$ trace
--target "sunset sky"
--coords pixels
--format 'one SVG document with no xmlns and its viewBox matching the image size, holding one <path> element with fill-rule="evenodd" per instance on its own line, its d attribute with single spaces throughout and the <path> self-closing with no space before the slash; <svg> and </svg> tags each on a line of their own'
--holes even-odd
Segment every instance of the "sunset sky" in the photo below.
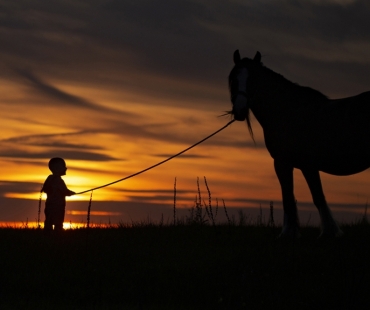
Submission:
<svg viewBox="0 0 370 310">
<path fill-rule="evenodd" d="M 0 184 L 0 222 L 35 221 L 40 188 L 49 173 L 47 163 L 51 157 L 62 157 L 67 161 L 68 171 L 64 179 L 70 189 L 78 192 L 116 180 L 148 167 L 184 149 L 220 128 L 230 120 L 229 116 L 218 117 L 231 108 L 227 83 L 227 77 L 233 65 L 232 56 L 235 49 L 239 49 L 242 57 L 253 57 L 257 50 L 261 52 L 264 65 L 281 74 L 291 81 L 317 89 L 331 98 L 351 96 L 370 89 L 370 4 L 366 1 L 345 0 L 259 1 L 238 0 L 150 1 L 94 0 L 34 1 L 0 1 L 0 105 L 1 109 L 0 154 L 1 169 Z M 171 219 L 175 177 L 177 181 L 177 208 L 193 207 L 199 176 L 203 199 L 209 201 L 203 179 L 205 175 L 214 200 L 223 198 L 228 208 L 246 207 L 252 212 L 261 206 L 267 209 L 271 200 L 281 209 L 280 188 L 273 169 L 273 162 L 265 148 L 260 124 L 253 120 L 256 144 L 251 140 L 245 123 L 236 122 L 216 136 L 180 157 L 142 175 L 93 193 L 92 220 L 96 222 L 116 222 L 165 217 Z M 336 177 L 322 174 L 324 190 L 329 204 L 340 221 L 361 215 L 370 196 L 370 171 L 348 177 Z M 295 193 L 301 214 L 318 216 L 300 171 L 295 171 Z M 85 222 L 89 193 L 72 197 L 67 202 L 66 221 Z"/>
</svg>

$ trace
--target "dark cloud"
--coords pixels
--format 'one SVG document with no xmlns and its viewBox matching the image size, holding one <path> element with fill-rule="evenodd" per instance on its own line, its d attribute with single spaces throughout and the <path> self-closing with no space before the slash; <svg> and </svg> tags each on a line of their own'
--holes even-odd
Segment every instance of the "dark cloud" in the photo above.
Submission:
<svg viewBox="0 0 370 310">
<path fill-rule="evenodd" d="M 85 99 L 75 95 L 70 94 L 44 81 L 35 75 L 31 72 L 26 70 L 17 69 L 16 72 L 27 81 L 28 81 L 33 90 L 38 92 L 40 95 L 45 96 L 55 105 L 59 105 L 60 108 L 60 103 L 65 104 L 63 106 L 70 105 L 76 108 L 80 108 L 88 110 L 90 113 L 94 111 L 107 114 L 112 113 L 127 117 L 134 117 L 136 114 L 116 110 L 104 107 L 98 104 Z"/>
<path fill-rule="evenodd" d="M 30 158 L 37 158 L 37 156 L 47 157 L 52 153 L 44 151 L 40 152 L 37 148 L 32 154 L 27 150 L 25 152 L 23 146 L 41 147 L 51 149 L 53 154 L 59 153 L 68 155 L 72 159 L 80 159 L 93 160 L 97 158 L 109 160 L 113 158 L 95 152 L 104 150 L 106 149 L 99 145 L 99 141 L 90 138 L 96 134 L 101 133 L 117 134 L 122 139 L 127 135 L 131 140 L 144 137 L 148 140 L 158 141 L 158 143 L 183 144 L 183 148 L 179 147 L 178 152 L 187 147 L 191 146 L 206 136 L 184 134 L 183 132 L 178 132 L 171 130 L 174 126 L 174 123 L 151 124 L 135 124 L 119 121 L 111 121 L 106 124 L 104 129 L 90 130 L 79 130 L 70 132 L 51 134 L 23 135 L 1 140 L 2 144 L 0 156 L 19 158 L 23 157 Z M 201 144 L 205 147 L 210 146 L 248 148 L 260 148 L 264 147 L 264 143 L 259 141 L 255 144 L 248 136 L 247 130 L 244 138 L 238 140 L 217 136 L 211 138 Z M 181 155 L 182 158 L 212 158 L 212 156 L 201 155 L 196 153 L 198 149 L 193 149 L 192 151 Z M 173 154 L 154 154 L 151 156 L 166 158 L 173 156 L 176 152 Z M 78 142 L 72 142 L 77 139 L 78 140 L 88 141 L 88 145 Z M 117 140 L 117 143 L 125 144 L 124 140 Z"/>
<path fill-rule="evenodd" d="M 86 150 L 105 150 L 99 145 L 99 141 L 94 139 L 94 135 L 104 133 L 117 135 L 117 143 L 124 144 L 126 139 L 134 140 L 138 138 L 173 144 L 184 144 L 184 147 L 189 146 L 204 138 L 204 136 L 196 135 L 182 132 L 178 132 L 173 130 L 178 124 L 178 122 L 150 123 L 132 122 L 136 119 L 133 116 L 120 118 L 120 113 L 109 112 L 101 115 L 102 119 L 100 119 L 98 124 L 94 123 L 90 124 L 84 122 L 80 123 L 74 121 L 76 129 L 69 132 L 29 135 L 13 136 L 13 137 L 1 140 L 3 144 L 2 150 L 7 148 L 11 149 L 17 146 L 49 147 L 58 150 L 67 149 Z M 208 145 L 233 145 L 236 143 L 231 141 L 215 140 L 214 139 L 207 141 Z M 99 127 L 95 129 L 87 129 L 81 130 L 84 126 Z M 152 156 L 165 156 L 165 154 L 155 154 Z M 200 155 L 188 155 L 184 156 L 199 157 Z M 81 140 L 85 141 L 86 144 L 79 142 Z M 196 123 L 201 124 L 200 119 Z M 11 152 L 8 150 L 6 154 Z M 240 143 L 245 146 L 243 142 Z M 77 140 L 77 142 L 72 141 Z"/>
<path fill-rule="evenodd" d="M 150 124 L 141 124 L 126 122 L 121 122 L 111 122 L 111 127 L 106 130 L 112 133 L 118 133 L 127 135 L 131 139 L 144 137 L 149 140 L 157 141 L 162 143 L 177 144 L 183 144 L 184 149 L 196 143 L 213 133 L 212 131 L 201 134 L 193 131 L 189 132 L 178 130 L 174 130 L 179 123 L 170 122 Z M 245 124 L 245 135 L 236 138 L 226 134 L 213 136 L 199 145 L 226 147 L 249 148 L 247 147 L 258 148 L 264 148 L 265 146 L 262 137 L 262 132 L 257 136 L 262 138 L 255 142 L 249 137 L 248 130 Z M 225 123 L 216 122 L 216 117 L 215 120 L 214 131 L 225 125 L 230 119 L 225 120 Z M 175 154 L 154 154 L 151 156 L 162 157 L 168 157 L 174 155 Z M 205 155 L 193 154 L 183 154 L 187 157 L 197 157 L 199 158 Z M 260 131 L 257 121 L 254 121 L 253 127 L 256 132 Z M 195 124 L 201 124 L 202 122 L 200 118 L 196 118 Z M 189 128 L 192 128 L 193 124 L 189 124 Z M 178 149 L 179 153 L 183 149 Z"/>
<path fill-rule="evenodd" d="M 118 160 L 108 155 L 103 154 L 94 152 L 81 151 L 73 150 L 66 150 L 62 149 L 56 150 L 49 150 L 41 152 L 34 152 L 24 151 L 17 149 L 11 149 L 7 150 L 0 150 L 0 158 L 9 158 L 14 159 L 18 158 L 29 159 L 49 159 L 55 157 L 61 157 L 67 160 L 75 160 L 98 161 L 107 161 Z"/>
<path fill-rule="evenodd" d="M 229 7 L 228 13 L 233 10 L 232 18 L 228 19 L 229 23 L 246 27 L 248 26 L 254 29 L 272 29 L 278 34 L 289 34 L 289 35 L 314 37 L 335 43 L 339 43 L 348 40 L 365 40 L 369 38 L 370 21 L 368 19 L 370 8 L 368 1 L 304 1 L 306 0 L 294 1 L 285 0 L 281 1 L 260 1 L 257 3 L 253 1 L 246 1 L 242 4 L 234 4 L 234 8 L 228 5 L 223 5 Z"/>
<path fill-rule="evenodd" d="M 194 61 L 208 61 L 201 53 L 202 48 L 206 52 L 211 51 L 211 47 L 214 47 L 218 37 L 201 24 L 202 19 L 209 14 L 207 6 L 195 1 L 185 1 L 181 0 L 175 2 L 167 0 L 156 2 L 146 0 L 132 2 L 112 1 L 103 6 L 106 11 L 112 18 L 109 23 L 104 23 L 105 38 L 109 38 L 110 42 L 119 43 L 133 52 L 142 66 L 159 73 L 177 76 L 180 70 L 183 76 L 199 78 L 199 74 L 204 75 L 192 65 Z"/>
<path fill-rule="evenodd" d="M 54 134 L 45 134 L 31 135 L 19 136 L 6 139 L 0 140 L 3 143 L 15 143 L 19 145 L 45 146 L 49 147 L 58 148 L 72 148 L 85 149 L 100 150 L 103 148 L 96 145 L 92 145 L 74 144 L 69 142 L 61 141 L 55 141 L 58 139 L 62 139 L 66 138 L 69 139 L 73 139 L 73 136 L 80 136 L 86 134 L 91 134 L 93 131 L 79 131 L 75 132 L 70 132 Z"/>
<path fill-rule="evenodd" d="M 302 67 L 303 74 L 313 77 L 316 73 L 311 68 L 308 60 L 317 61 L 327 51 L 328 57 L 321 64 L 321 70 L 325 70 L 335 58 L 340 60 L 333 74 L 345 71 L 339 65 L 345 63 L 347 54 L 360 55 L 354 48 L 367 43 L 370 35 L 369 4 L 365 1 L 333 1 L 246 1 L 240 2 L 220 1 L 147 1 L 98 1 L 94 3 L 84 1 L 77 3 L 58 1 L 49 6 L 40 2 L 33 3 L 21 0 L 15 5 L 3 3 L 4 14 L 0 18 L 3 28 L 0 38 L 1 51 L 6 61 L 21 68 L 25 66 L 38 73 L 72 81 L 89 81 L 93 83 L 126 89 L 132 93 L 144 92 L 149 96 L 155 95 L 164 98 L 209 99 L 221 106 L 220 92 L 214 90 L 224 88 L 227 94 L 226 77 L 232 65 L 231 56 L 234 49 L 238 48 L 249 57 L 258 49 L 265 55 L 272 68 L 283 69 L 284 65 L 293 61 Z M 80 104 L 92 104 L 78 97 L 68 96 L 45 81 L 30 77 L 35 86 L 53 96 Z M 200 85 L 212 87 L 214 91 L 204 87 L 189 89 L 167 85 L 165 81 L 155 81 L 155 76 L 186 81 L 192 86 Z M 358 58 L 356 62 L 352 59 L 350 63 L 364 63 L 370 60 Z M 327 91 L 324 83 L 323 92 Z"/>
<path fill-rule="evenodd" d="M 77 107 L 85 108 L 91 110 L 95 110 L 103 112 L 107 110 L 95 104 L 77 96 L 72 95 L 59 89 L 56 87 L 51 85 L 37 77 L 32 73 L 28 71 L 24 70 L 16 70 L 18 74 L 27 80 L 35 90 L 37 90 L 40 94 L 48 96 L 49 98 L 60 102 L 61 100 L 65 104 L 70 104 Z"/>
<path fill-rule="evenodd" d="M 338 1 L 252 1 L 234 2 L 217 0 L 213 1 L 119 1 L 73 2 L 55 1 L 49 4 L 19 0 L 16 4 L 2 3 L 3 13 L 0 18 L 3 29 L 0 35 L 1 54 L 10 67 L 21 68 L 9 75 L 19 74 L 35 91 L 57 102 L 104 112 L 105 108 L 78 95 L 69 94 L 49 82 L 49 77 L 59 80 L 90 83 L 127 91 L 123 99 L 135 99 L 135 94 L 149 98 L 177 99 L 177 105 L 181 105 L 180 98 L 196 111 L 207 106 L 206 100 L 212 103 L 216 113 L 221 113 L 223 108 L 229 108 L 226 79 L 232 64 L 232 51 L 238 47 L 245 56 L 252 57 L 257 49 L 262 52 L 265 64 L 295 82 L 314 87 L 330 95 L 339 95 L 364 90 L 368 85 L 370 59 L 364 50 L 364 57 L 354 48 L 367 43 L 370 32 L 369 5 L 366 1 Z M 177 85 L 170 82 L 177 80 L 186 84 Z M 153 132 L 145 131 L 144 134 L 155 136 Z"/>
<path fill-rule="evenodd" d="M 0 157 L 11 159 L 14 161 L 21 158 L 28 159 L 49 159 L 53 157 L 62 157 L 68 159 L 95 161 L 107 161 L 116 160 L 116 159 L 108 155 L 96 151 L 104 151 L 104 148 L 100 146 L 92 144 L 92 145 L 68 142 L 76 136 L 81 136 L 92 133 L 89 131 L 79 131 L 77 132 L 72 132 L 53 134 L 45 134 L 33 135 L 19 136 L 1 140 L 2 144 L 0 148 Z M 34 151 L 29 150 L 28 146 L 33 147 Z"/>
<path fill-rule="evenodd" d="M 103 148 L 99 146 L 95 146 L 79 144 L 75 144 L 64 142 L 43 142 L 39 141 L 41 142 L 29 142 L 25 144 L 27 144 L 35 146 L 39 146 L 48 147 L 56 149 L 79 149 L 98 150 L 103 150 Z"/>
<path fill-rule="evenodd" d="M 129 199 L 131 201 L 161 201 L 170 203 L 172 201 L 173 203 L 173 195 L 160 195 L 142 196 L 134 196 L 126 195 L 125 197 Z"/>
<path fill-rule="evenodd" d="M 41 184 L 34 182 L 13 181 L 0 180 L 0 196 L 4 196 L 4 194 L 9 193 L 29 193 L 40 192 L 41 188 Z"/>
</svg>

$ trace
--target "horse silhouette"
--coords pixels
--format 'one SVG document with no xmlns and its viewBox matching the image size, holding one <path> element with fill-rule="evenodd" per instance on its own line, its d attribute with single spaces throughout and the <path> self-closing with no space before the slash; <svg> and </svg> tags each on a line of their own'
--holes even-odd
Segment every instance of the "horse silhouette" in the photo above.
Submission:
<svg viewBox="0 0 370 310">
<path fill-rule="evenodd" d="M 370 167 L 370 145 L 368 141 L 370 134 L 370 92 L 347 98 L 331 100 L 317 90 L 290 82 L 281 75 L 276 73 L 264 66 L 261 62 L 261 55 L 258 51 L 253 59 L 245 58 L 241 59 L 238 49 L 234 53 L 234 66 L 229 76 L 229 87 L 233 106 L 232 111 L 235 120 L 242 121 L 246 120 L 250 134 L 254 138 L 249 115 L 249 108 L 262 127 L 266 146 L 271 156 L 274 160 L 274 167 L 281 186 L 284 212 L 283 228 L 281 236 L 299 237 L 299 222 L 293 188 L 293 168 L 301 170 L 308 185 L 315 205 L 320 213 L 322 236 L 339 236 L 343 234 L 333 217 L 327 204 L 323 191 L 319 171 L 334 175 L 344 176 L 361 172 Z"/>
</svg>

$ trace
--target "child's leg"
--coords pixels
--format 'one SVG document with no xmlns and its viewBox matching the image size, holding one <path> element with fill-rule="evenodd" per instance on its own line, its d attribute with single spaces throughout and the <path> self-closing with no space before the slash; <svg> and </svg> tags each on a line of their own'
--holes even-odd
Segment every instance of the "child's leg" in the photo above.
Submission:
<svg viewBox="0 0 370 310">
<path fill-rule="evenodd" d="M 65 209 L 63 208 L 64 209 L 56 210 L 54 220 L 54 227 L 55 231 L 63 231 L 63 225 L 65 213 Z"/>
<path fill-rule="evenodd" d="M 46 206 L 44 211 L 45 215 L 44 228 L 45 231 L 51 231 L 52 229 L 52 216 L 49 208 Z"/>
</svg>

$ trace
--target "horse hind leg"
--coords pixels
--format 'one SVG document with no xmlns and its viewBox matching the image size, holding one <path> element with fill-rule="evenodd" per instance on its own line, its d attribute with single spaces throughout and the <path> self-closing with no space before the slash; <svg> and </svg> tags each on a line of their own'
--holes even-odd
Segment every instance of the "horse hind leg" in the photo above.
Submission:
<svg viewBox="0 0 370 310">
<path fill-rule="evenodd" d="M 318 170 L 308 169 L 302 169 L 302 172 L 306 180 L 310 190 L 314 203 L 318 210 L 320 215 L 322 232 L 320 237 L 338 237 L 344 234 L 343 233 L 334 219 L 330 210 L 327 204 L 323 191 L 320 176 Z"/>
</svg>

